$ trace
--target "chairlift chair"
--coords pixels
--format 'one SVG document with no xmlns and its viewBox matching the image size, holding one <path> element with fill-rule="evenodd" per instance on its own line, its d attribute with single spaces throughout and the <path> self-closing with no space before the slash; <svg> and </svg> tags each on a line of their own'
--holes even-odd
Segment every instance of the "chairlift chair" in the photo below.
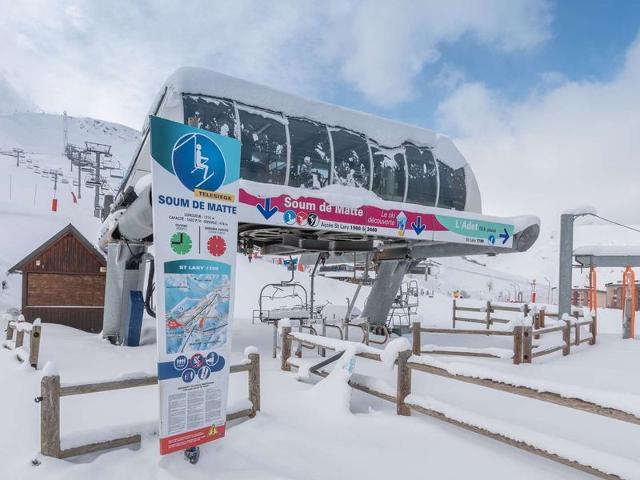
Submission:
<svg viewBox="0 0 640 480">
<path fill-rule="evenodd" d="M 410 332 L 412 317 L 417 314 L 419 305 L 419 288 L 416 280 L 410 280 L 402 284 L 392 305 L 387 322 L 387 325 L 391 332 L 400 335 Z"/>
</svg>

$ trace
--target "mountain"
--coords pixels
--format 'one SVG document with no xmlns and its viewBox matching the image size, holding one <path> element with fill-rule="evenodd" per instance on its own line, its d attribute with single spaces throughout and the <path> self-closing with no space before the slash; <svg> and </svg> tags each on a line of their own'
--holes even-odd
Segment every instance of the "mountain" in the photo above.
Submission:
<svg viewBox="0 0 640 480">
<path fill-rule="evenodd" d="M 89 173 L 81 171 L 82 181 L 77 186 L 78 171 L 62 153 L 64 149 L 64 117 L 60 115 L 28 112 L 18 112 L 0 116 L 0 231 L 4 232 L 0 239 L 0 280 L 7 280 L 8 289 L 0 291 L 0 311 L 12 306 L 19 306 L 21 286 L 19 275 L 7 275 L 7 270 L 24 256 L 71 222 L 91 241 L 95 240 L 101 221 L 93 216 L 95 189 L 86 185 Z M 103 171 L 109 184 L 105 192 L 116 190 L 121 180 L 122 171 L 128 167 L 138 143 L 139 132 L 121 125 L 90 118 L 67 117 L 68 142 L 84 147 L 85 140 L 111 145 L 113 165 L 120 169 Z M 24 150 L 20 166 L 16 165 L 16 158 L 12 155 L 14 147 Z M 56 190 L 54 191 L 54 178 L 50 170 L 58 170 Z M 56 197 L 57 211 L 52 211 L 52 200 Z"/>
<path fill-rule="evenodd" d="M 18 112 L 25 112 L 37 110 L 37 107 L 22 97 L 18 92 L 8 81 L 4 76 L 0 75 L 0 115 L 6 115 Z"/>
</svg>

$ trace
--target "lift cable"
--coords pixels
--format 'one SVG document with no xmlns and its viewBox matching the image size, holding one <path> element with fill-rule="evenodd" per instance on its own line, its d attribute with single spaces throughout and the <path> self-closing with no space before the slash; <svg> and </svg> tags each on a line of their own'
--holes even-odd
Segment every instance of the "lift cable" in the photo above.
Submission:
<svg viewBox="0 0 640 480">
<path fill-rule="evenodd" d="M 640 229 L 635 228 L 625 224 L 620 223 L 610 219 L 602 217 L 602 216 L 595 214 L 590 214 L 593 216 L 611 224 L 613 224 L 630 230 L 635 232 L 640 233 Z"/>
</svg>

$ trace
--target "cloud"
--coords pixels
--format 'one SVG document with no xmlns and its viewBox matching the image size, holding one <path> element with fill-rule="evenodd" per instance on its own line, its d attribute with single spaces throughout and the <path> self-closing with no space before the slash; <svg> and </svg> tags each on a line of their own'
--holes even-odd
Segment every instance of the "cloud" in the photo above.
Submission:
<svg viewBox="0 0 640 480">
<path fill-rule="evenodd" d="M 540 88 L 536 88 L 523 101 L 509 102 L 482 84 L 469 82 L 461 85 L 440 104 L 437 114 L 440 128 L 454 135 L 456 143 L 468 159 L 478 178 L 485 212 L 500 215 L 532 213 L 541 215 L 548 227 L 557 228 L 559 214 L 567 208 L 582 204 L 595 205 L 601 214 L 628 222 L 640 224 L 640 135 L 640 36 L 627 50 L 624 64 L 610 81 L 569 81 L 557 75 L 542 76 Z"/>
<path fill-rule="evenodd" d="M 551 18 L 548 4 L 544 2 L 499 0 L 485 0 L 481 2 L 451 0 L 446 2 L 438 1 L 415 2 L 407 0 L 390 1 L 368 1 L 359 3 L 353 10 L 345 29 L 348 33 L 347 42 L 351 46 L 346 52 L 342 69 L 343 77 L 374 102 L 388 107 L 415 96 L 414 81 L 423 68 L 440 60 L 440 45 L 454 43 L 465 36 L 503 52 L 528 51 L 539 45 L 549 38 Z"/>
<path fill-rule="evenodd" d="M 441 46 L 464 39 L 481 43 L 508 54 L 533 49 L 548 38 L 551 19 L 547 3 L 530 0 L 490 0 L 471 2 L 352 0 L 320 2 L 287 0 L 270 2 L 241 0 L 229 1 L 143 1 L 35 0 L 28 2 L 1 1 L 0 42 L 3 46 L 0 68 L 7 78 L 47 111 L 67 110 L 76 115 L 84 114 L 139 126 L 152 98 L 166 77 L 179 66 L 190 65 L 207 67 L 302 94 L 315 96 L 345 88 L 356 91 L 375 104 L 389 106 L 415 97 L 415 80 L 426 66 L 439 61 Z"/>
</svg>

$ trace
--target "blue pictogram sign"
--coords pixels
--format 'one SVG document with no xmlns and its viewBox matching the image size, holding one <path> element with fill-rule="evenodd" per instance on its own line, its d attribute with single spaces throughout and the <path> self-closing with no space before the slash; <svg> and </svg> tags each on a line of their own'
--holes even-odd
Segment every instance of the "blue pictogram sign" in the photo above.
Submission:
<svg viewBox="0 0 640 480">
<path fill-rule="evenodd" d="M 173 169 L 177 177 L 185 187 L 192 191 L 197 189 L 209 191 L 216 191 L 224 182 L 226 171 L 226 165 L 222 152 L 213 140 L 206 136 L 198 133 L 190 133 L 180 137 L 174 146 L 172 154 Z"/>
<path fill-rule="evenodd" d="M 174 366 L 176 370 L 182 370 L 187 367 L 188 363 L 188 360 L 186 356 L 182 355 L 179 356 L 174 359 Z"/>
<path fill-rule="evenodd" d="M 197 374 L 199 379 L 202 380 L 207 380 L 211 374 L 211 369 L 209 366 L 205 365 L 198 370 Z"/>
<path fill-rule="evenodd" d="M 283 221 L 288 225 L 292 225 L 296 223 L 296 219 L 297 217 L 296 212 L 292 210 L 286 210 L 283 215 Z"/>
<path fill-rule="evenodd" d="M 185 383 L 189 383 L 193 381 L 196 375 L 196 374 L 195 370 L 189 368 L 185 370 L 184 370 L 181 375 L 182 379 Z"/>
</svg>

